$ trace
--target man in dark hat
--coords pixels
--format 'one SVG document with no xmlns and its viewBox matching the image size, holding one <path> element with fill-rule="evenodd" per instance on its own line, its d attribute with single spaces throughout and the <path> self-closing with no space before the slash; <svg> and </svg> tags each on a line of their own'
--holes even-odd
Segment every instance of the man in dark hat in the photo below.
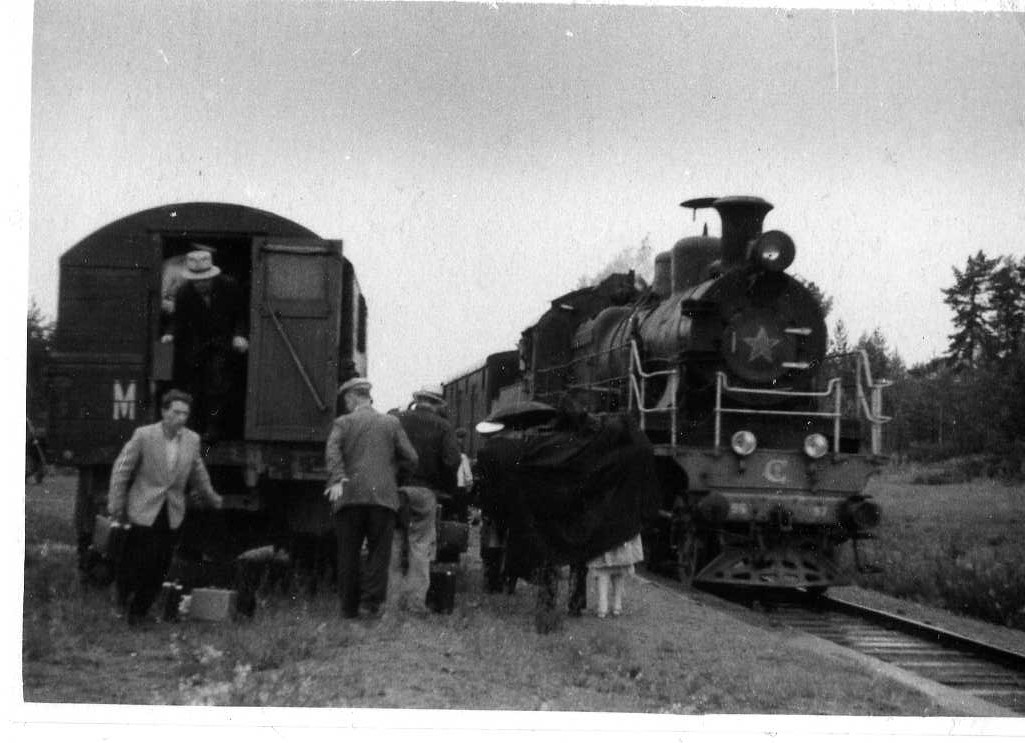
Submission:
<svg viewBox="0 0 1025 743">
<path fill-rule="evenodd" d="M 396 603 L 413 612 L 426 611 L 425 601 L 430 581 L 430 563 L 435 556 L 437 545 L 436 522 L 436 507 L 438 503 L 451 504 L 456 490 L 456 475 L 461 459 L 453 425 L 441 415 L 446 403 L 440 389 L 423 388 L 413 393 L 413 401 L 408 410 L 399 413 L 397 417 L 417 452 L 419 464 L 403 490 L 408 503 L 409 518 L 405 535 L 408 558 L 404 573 L 396 576 L 401 586 L 397 593 Z"/>
<path fill-rule="evenodd" d="M 164 343 L 174 343 L 173 377 L 176 385 L 192 393 L 196 401 L 194 419 L 197 430 L 208 440 L 241 435 L 242 411 L 245 391 L 243 354 L 248 350 L 247 314 L 242 291 L 234 279 L 222 274 L 220 268 L 213 264 L 211 247 L 195 244 L 195 249 L 187 254 L 182 276 L 184 283 L 178 288 L 168 329 L 162 339 Z"/>
<path fill-rule="evenodd" d="M 342 617 L 349 619 L 358 617 L 361 606 L 361 576 L 363 610 L 371 617 L 379 616 L 387 595 L 389 566 L 396 515 L 399 507 L 398 480 L 400 472 L 409 472 L 417 468 L 418 456 L 397 418 L 373 410 L 370 394 L 371 384 L 366 378 L 355 377 L 342 384 L 339 389 L 348 412 L 335 420 L 325 448 L 325 460 L 329 475 L 325 492 L 331 502 L 338 545 L 338 573 Z M 360 575 L 361 550 L 365 540 L 369 554 L 365 575 Z"/>
</svg>

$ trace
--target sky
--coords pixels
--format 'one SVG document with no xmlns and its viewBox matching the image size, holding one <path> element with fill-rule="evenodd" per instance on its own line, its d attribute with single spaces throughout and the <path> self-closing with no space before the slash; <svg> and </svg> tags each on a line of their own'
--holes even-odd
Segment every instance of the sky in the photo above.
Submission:
<svg viewBox="0 0 1025 743">
<path fill-rule="evenodd" d="M 841 318 L 854 338 L 877 327 L 909 364 L 943 353 L 952 328 L 941 290 L 975 251 L 1021 256 L 1025 251 L 1025 27 L 1021 13 L 519 4 L 112 0 L 40 0 L 32 13 L 27 295 L 55 315 L 59 255 L 102 225 L 145 208 L 181 201 L 229 201 L 271 211 L 306 226 L 324 238 L 340 238 L 357 272 L 369 305 L 369 372 L 380 409 L 405 404 L 412 389 L 449 378 L 496 351 L 509 349 L 553 299 L 646 239 L 657 253 L 703 226 L 677 204 L 690 197 L 751 193 L 775 204 L 764 226 L 789 232 L 798 246 L 793 271 L 813 281 L 835 300 L 828 325 Z"/>
</svg>

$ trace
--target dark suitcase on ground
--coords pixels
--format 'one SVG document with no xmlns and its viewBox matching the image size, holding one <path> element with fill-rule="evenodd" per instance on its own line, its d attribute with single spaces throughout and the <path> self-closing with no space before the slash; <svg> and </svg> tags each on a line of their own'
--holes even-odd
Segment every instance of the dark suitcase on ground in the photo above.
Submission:
<svg viewBox="0 0 1025 743">
<path fill-rule="evenodd" d="M 105 516 L 97 515 L 95 519 L 92 545 L 97 552 L 116 566 L 120 563 L 127 541 L 130 525 L 118 523 Z"/>
<path fill-rule="evenodd" d="M 427 607 L 437 613 L 450 613 L 454 610 L 456 577 L 454 569 L 448 568 L 442 568 L 432 567 L 430 574 L 430 583 L 426 598 Z"/>
<path fill-rule="evenodd" d="M 173 582 L 164 582 L 157 603 L 163 621 L 168 622 L 178 621 L 179 617 L 179 607 L 183 594 L 183 589 L 181 585 Z"/>
</svg>

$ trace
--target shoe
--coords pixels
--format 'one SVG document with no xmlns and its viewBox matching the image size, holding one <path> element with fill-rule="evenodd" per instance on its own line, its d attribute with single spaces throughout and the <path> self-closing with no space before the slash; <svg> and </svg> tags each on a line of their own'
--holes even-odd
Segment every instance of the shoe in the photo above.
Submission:
<svg viewBox="0 0 1025 743">
<path fill-rule="evenodd" d="M 360 618 L 372 621 L 382 619 L 385 613 L 383 606 L 361 606 L 359 612 L 359 618 Z"/>
<path fill-rule="evenodd" d="M 129 613 L 127 616 L 127 620 L 128 626 L 137 629 L 146 629 L 155 625 L 156 621 L 154 618 L 148 615 L 141 615 Z"/>
<path fill-rule="evenodd" d="M 596 613 L 597 618 L 602 619 L 606 618 L 608 613 L 600 611 Z"/>
<path fill-rule="evenodd" d="M 622 612 L 622 610 L 618 609 L 616 609 L 612 611 L 612 615 L 613 617 L 617 617 L 621 616 Z"/>
</svg>

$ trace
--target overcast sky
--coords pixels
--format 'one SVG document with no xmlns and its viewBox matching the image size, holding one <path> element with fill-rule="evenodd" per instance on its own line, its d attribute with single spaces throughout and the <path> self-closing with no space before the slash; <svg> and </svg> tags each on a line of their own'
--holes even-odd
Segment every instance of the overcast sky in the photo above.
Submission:
<svg viewBox="0 0 1025 743">
<path fill-rule="evenodd" d="M 765 227 L 786 230 L 798 244 L 794 270 L 819 284 L 835 301 L 829 324 L 842 317 L 854 337 L 877 326 L 909 363 L 944 352 L 951 327 L 941 291 L 972 252 L 1022 255 L 1025 250 L 1025 27 L 1020 14 L 425 3 L 204 2 L 43 0 L 35 5 L 32 50 L 29 293 L 50 314 L 55 313 L 58 257 L 102 225 L 140 210 L 172 202 L 209 200 L 245 204 L 288 217 L 326 238 L 340 238 L 357 269 L 370 309 L 370 372 L 381 409 L 404 403 L 412 388 L 445 379 L 495 351 L 507 349 L 552 300 L 646 237 L 658 252 L 701 227 L 677 204 L 688 197 L 752 193 L 775 203 Z"/>
</svg>

